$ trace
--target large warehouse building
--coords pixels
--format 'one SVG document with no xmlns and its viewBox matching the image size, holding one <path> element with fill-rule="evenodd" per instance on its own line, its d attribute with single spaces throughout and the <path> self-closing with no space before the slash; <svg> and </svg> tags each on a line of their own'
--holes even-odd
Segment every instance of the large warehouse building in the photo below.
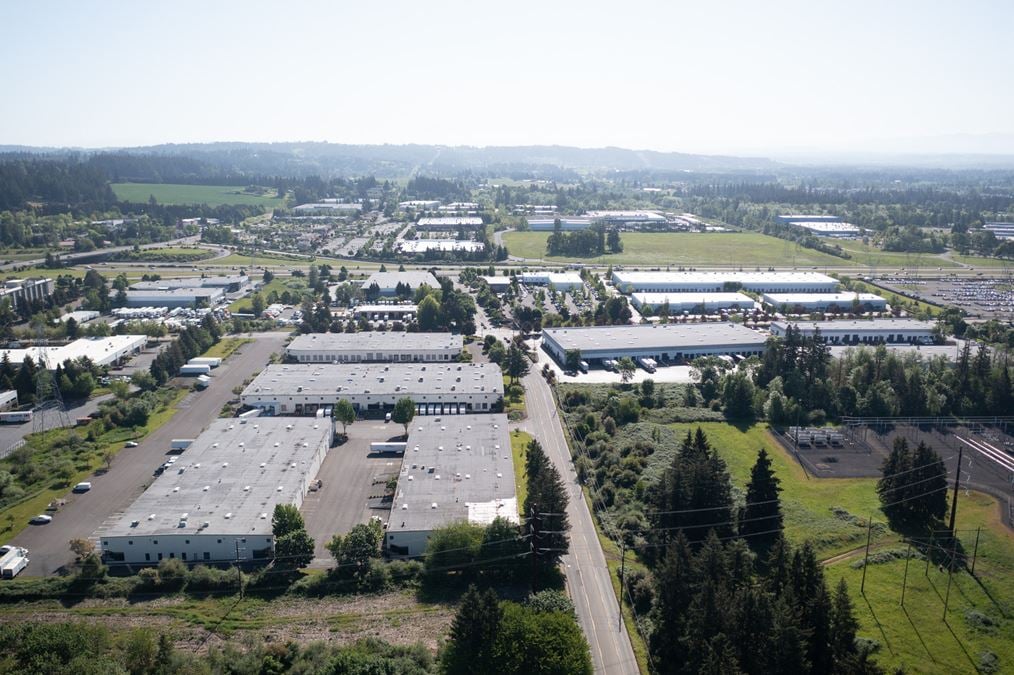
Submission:
<svg viewBox="0 0 1014 675">
<path fill-rule="evenodd" d="M 183 288 L 173 288 L 149 290 L 126 290 L 126 307 L 164 307 L 168 308 L 183 307 L 193 307 L 199 304 L 212 306 L 225 300 L 225 290 L 220 287 L 185 287 Z"/>
<path fill-rule="evenodd" d="M 814 322 L 794 322 L 776 321 L 771 323 L 770 330 L 772 334 L 779 337 L 784 336 L 789 326 L 794 326 L 805 336 L 813 336 L 817 331 L 828 344 L 932 344 L 934 340 L 934 323 L 912 319 L 874 319 L 869 320 L 818 321 Z"/>
<path fill-rule="evenodd" d="M 763 302 L 779 311 L 783 309 L 789 313 L 801 313 L 817 311 L 826 311 L 836 309 L 840 312 L 851 312 L 856 305 L 864 312 L 873 311 L 884 311 L 887 307 L 886 300 L 874 294 L 866 293 L 842 292 L 844 293 L 764 293 Z"/>
<path fill-rule="evenodd" d="M 689 292 L 694 293 L 745 290 L 761 293 L 770 292 L 812 293 L 823 292 L 835 292 L 838 288 L 838 281 L 826 275 L 813 272 L 636 272 L 614 269 L 612 280 L 617 289 L 623 293 L 646 292 L 662 293 L 671 292 Z"/>
<path fill-rule="evenodd" d="M 666 361 L 681 361 L 707 355 L 760 355 L 764 350 L 765 336 L 741 325 L 723 322 L 721 323 L 638 325 L 574 328 L 550 328 L 543 331 L 543 348 L 561 363 L 565 361 L 567 350 L 579 350 L 583 360 L 592 362 L 610 359 L 646 357 Z"/>
<path fill-rule="evenodd" d="M 729 309 L 750 310 L 759 309 L 761 305 L 750 297 L 741 293 L 711 292 L 703 293 L 634 293 L 631 297 L 632 304 L 640 310 L 649 309 L 655 311 L 668 304 L 670 314 L 681 313 L 706 314 Z"/>
<path fill-rule="evenodd" d="M 49 369 L 55 369 L 57 365 L 69 360 L 76 360 L 85 356 L 98 366 L 112 365 L 127 359 L 143 350 L 147 343 L 146 335 L 116 335 L 107 337 L 81 338 L 62 346 L 28 347 L 30 348 L 0 350 L 0 358 L 8 358 L 12 364 L 22 364 L 26 357 L 31 357 L 37 366 L 44 357 Z"/>
<path fill-rule="evenodd" d="M 213 276 L 167 279 L 160 279 L 156 281 L 140 281 L 131 285 L 129 289 L 142 291 L 180 289 L 203 288 L 221 288 L 228 293 L 239 292 L 250 285 L 250 278 L 245 275 L 224 275 L 220 276 Z"/>
<path fill-rule="evenodd" d="M 561 231 L 571 231 L 584 230 L 589 228 L 593 222 L 591 218 L 584 216 L 562 216 L 558 217 L 530 217 L 526 219 L 530 231 L 554 231 L 556 227 L 556 221 L 559 221 Z"/>
<path fill-rule="evenodd" d="M 459 521 L 485 526 L 500 516 L 515 524 L 519 522 L 512 454 L 506 414 L 430 418 L 414 420 L 411 426 L 386 535 L 386 548 L 391 555 L 415 557 L 424 554 L 430 534 L 435 529 Z"/>
<path fill-rule="evenodd" d="M 574 272 L 563 273 L 549 272 L 525 272 L 520 275 L 520 282 L 527 285 L 546 286 L 557 291 L 566 292 L 580 288 L 584 285 L 580 275 Z"/>
<path fill-rule="evenodd" d="M 399 284 L 406 285 L 413 291 L 417 290 L 420 286 L 425 285 L 435 289 L 439 289 L 439 282 L 431 273 L 424 271 L 407 271 L 403 272 L 375 272 L 362 284 L 362 288 L 365 292 L 374 284 L 378 285 L 380 296 L 396 296 L 396 290 Z"/>
<path fill-rule="evenodd" d="M 480 229 L 484 224 L 482 218 L 478 217 L 469 217 L 465 216 L 459 217 L 443 216 L 445 217 L 426 217 L 418 219 L 416 227 L 419 231 L 431 231 L 454 232 L 461 230 L 473 230 Z"/>
<path fill-rule="evenodd" d="M 418 414 L 462 414 L 470 412 L 489 412 L 497 408 L 504 395 L 503 376 L 497 364 L 396 364 L 346 365 L 276 364 L 266 367 L 240 395 L 242 404 L 278 415 L 311 415 L 321 408 L 333 406 L 340 400 L 349 400 L 357 411 L 378 413 L 392 409 L 398 399 L 409 398 L 415 402 Z"/>
<path fill-rule="evenodd" d="M 412 362 L 453 362 L 462 352 L 463 336 L 449 333 L 429 333 L 385 331 L 366 331 L 354 333 L 316 333 L 297 336 L 285 349 L 286 358 L 302 363 Z"/>
<path fill-rule="evenodd" d="M 34 301 L 45 302 L 53 293 L 55 289 L 55 281 L 50 278 L 30 278 L 28 279 L 7 279 L 0 288 L 0 299 L 7 298 L 10 302 L 12 308 L 16 308 L 21 304 Z"/>
<path fill-rule="evenodd" d="M 333 423 L 327 419 L 252 418 L 214 420 L 208 430 L 198 436 L 174 465 L 154 480 L 153 484 L 100 536 L 102 554 L 108 563 L 138 565 L 155 564 L 164 559 L 179 559 L 185 562 L 221 563 L 238 561 L 267 560 L 273 557 L 272 513 L 276 504 L 289 504 L 299 507 L 334 439 Z"/>
</svg>

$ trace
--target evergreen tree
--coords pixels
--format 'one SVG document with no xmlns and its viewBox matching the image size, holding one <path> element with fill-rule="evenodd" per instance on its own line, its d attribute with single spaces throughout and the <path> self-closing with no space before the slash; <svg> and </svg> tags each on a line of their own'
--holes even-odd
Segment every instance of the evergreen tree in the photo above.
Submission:
<svg viewBox="0 0 1014 675">
<path fill-rule="evenodd" d="M 779 495 L 781 491 L 779 479 L 772 473 L 771 460 L 763 447 L 758 453 L 757 459 L 751 471 L 751 477 L 746 489 L 746 505 L 742 512 L 739 533 L 762 562 L 767 560 L 771 548 L 782 535 L 783 521 Z"/>
<path fill-rule="evenodd" d="M 853 661 L 857 655 L 855 640 L 858 623 L 854 615 L 852 604 L 848 594 L 847 585 L 843 577 L 837 586 L 831 607 L 829 645 L 832 662 L 837 666 L 837 671 L 846 672 L 843 666 Z"/>
<path fill-rule="evenodd" d="M 549 459 L 541 445 L 534 439 L 528 444 L 526 461 L 528 493 L 523 507 L 525 515 L 538 518 L 540 534 L 538 540 L 534 544 L 539 553 L 539 563 L 545 567 L 554 567 L 569 548 L 569 521 L 566 511 L 569 500 L 564 483 L 557 469 Z"/>
<path fill-rule="evenodd" d="M 882 469 L 882 478 L 878 481 L 877 489 L 883 510 L 893 525 L 923 528 L 931 527 L 934 522 L 942 520 L 946 514 L 947 500 L 946 467 L 938 454 L 922 441 L 913 452 L 905 439 L 900 437 L 895 439 L 891 452 L 884 462 Z"/>
<path fill-rule="evenodd" d="M 496 593 L 489 589 L 481 592 L 472 584 L 463 596 L 450 630 L 450 640 L 441 658 L 442 671 L 450 675 L 469 675 L 473 673 L 498 673 L 498 665 L 495 658 L 495 646 L 503 615 Z"/>
</svg>

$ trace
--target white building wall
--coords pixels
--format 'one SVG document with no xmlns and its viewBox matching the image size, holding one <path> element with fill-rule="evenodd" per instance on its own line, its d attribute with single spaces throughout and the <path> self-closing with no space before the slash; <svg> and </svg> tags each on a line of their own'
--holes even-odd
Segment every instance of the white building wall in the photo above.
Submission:
<svg viewBox="0 0 1014 675">
<path fill-rule="evenodd" d="M 262 409 L 276 415 L 304 414 L 309 405 L 311 410 L 319 407 L 333 406 L 340 400 L 349 400 L 356 410 L 381 410 L 391 408 L 402 398 L 410 398 L 417 404 L 448 404 L 467 405 L 470 410 L 478 412 L 489 412 L 502 396 L 500 392 L 466 393 L 444 393 L 424 395 L 407 392 L 396 392 L 388 394 L 353 394 L 315 395 L 268 393 L 245 395 L 241 397 L 243 405 Z M 297 409 L 304 412 L 297 414 Z"/>
<path fill-rule="evenodd" d="M 396 350 L 342 351 L 323 349 L 313 350 L 286 348 L 286 355 L 300 363 L 330 363 L 334 362 L 345 363 L 376 362 L 451 362 L 459 356 L 460 350 L 456 351 L 443 349 L 435 350 L 408 350 L 402 349 Z"/>
<path fill-rule="evenodd" d="M 391 531 L 387 533 L 387 549 L 394 555 L 408 557 L 419 557 L 425 553 L 431 531 Z M 392 513 L 391 520 L 397 519 L 398 513 Z M 392 547 L 401 547 L 401 550 L 397 549 L 392 549 Z"/>
</svg>

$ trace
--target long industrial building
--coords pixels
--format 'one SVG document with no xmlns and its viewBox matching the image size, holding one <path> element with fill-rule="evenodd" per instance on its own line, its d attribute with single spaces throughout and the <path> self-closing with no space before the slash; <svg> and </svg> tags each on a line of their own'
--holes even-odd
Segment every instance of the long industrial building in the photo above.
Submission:
<svg viewBox="0 0 1014 675">
<path fill-rule="evenodd" d="M 616 288 L 622 293 L 649 292 L 659 293 L 676 292 L 729 292 L 741 289 L 761 293 L 772 292 L 797 293 L 836 292 L 839 281 L 826 275 L 812 272 L 634 272 L 623 270 L 613 270 L 612 280 Z"/>
<path fill-rule="evenodd" d="M 241 394 L 241 401 L 244 405 L 278 415 L 313 415 L 318 409 L 332 406 L 340 400 L 348 400 L 358 412 L 390 410 L 399 399 L 408 398 L 414 401 L 420 414 L 487 412 L 495 410 L 504 395 L 503 376 L 497 364 L 374 364 L 348 365 L 277 364 L 266 367 Z"/>
<path fill-rule="evenodd" d="M 554 231 L 556 228 L 556 223 L 559 221 L 561 231 L 575 231 L 588 229 L 592 223 L 592 219 L 586 216 L 562 216 L 558 217 L 530 217 L 526 219 L 530 231 Z"/>
<path fill-rule="evenodd" d="M 482 218 L 464 216 L 460 217 L 446 216 L 441 217 L 425 217 L 418 220 L 416 226 L 418 230 L 425 231 L 432 231 L 455 232 L 459 230 L 473 230 L 480 229 L 484 224 Z"/>
<path fill-rule="evenodd" d="M 424 271 L 406 271 L 402 272 L 374 272 L 362 285 L 362 290 L 366 291 L 374 285 L 378 287 L 380 296 L 396 296 L 396 290 L 399 284 L 406 286 L 413 291 L 424 285 L 436 289 L 440 288 L 439 282 L 431 273 Z"/>
<path fill-rule="evenodd" d="M 836 309 L 841 312 L 850 312 L 857 304 L 861 311 L 881 311 L 886 310 L 887 306 L 886 300 L 874 294 L 868 293 L 842 292 L 844 293 L 764 293 L 763 302 L 780 311 L 784 308 L 788 313 L 799 313 L 817 311 L 825 311 Z"/>
<path fill-rule="evenodd" d="M 212 306 L 225 300 L 225 290 L 220 287 L 184 287 L 182 288 L 172 288 L 148 290 L 126 290 L 126 307 L 165 307 L 169 308 L 182 307 L 192 307 L 199 304 Z"/>
<path fill-rule="evenodd" d="M 507 416 L 501 414 L 416 419 L 411 425 L 386 534 L 386 549 L 391 555 L 413 557 L 424 555 L 431 532 L 435 529 L 458 521 L 486 526 L 499 516 L 514 524 L 519 523 L 518 506 Z"/>
<path fill-rule="evenodd" d="M 44 359 L 49 369 L 55 369 L 57 365 L 69 360 L 74 361 L 85 356 L 98 366 L 111 365 L 122 361 L 142 351 L 146 345 L 148 338 L 144 335 L 114 335 L 106 337 L 81 338 L 62 346 L 45 346 L 0 350 L 0 359 L 7 358 L 13 364 L 21 364 L 29 356 L 37 366 Z"/>
<path fill-rule="evenodd" d="M 559 273 L 553 272 L 525 272 L 520 275 L 520 282 L 527 285 L 546 286 L 557 291 L 571 291 L 579 288 L 583 288 L 584 283 L 580 275 L 574 272 Z"/>
<path fill-rule="evenodd" d="M 593 362 L 610 359 L 646 357 L 666 361 L 681 361 L 707 355 L 760 355 L 764 350 L 765 336 L 738 324 L 722 323 L 638 325 L 573 328 L 550 328 L 543 331 L 543 348 L 561 363 L 565 361 L 567 350 L 580 350 L 582 360 Z"/>
<path fill-rule="evenodd" d="M 297 336 L 286 348 L 284 353 L 289 359 L 302 363 L 412 362 L 448 362 L 456 360 L 462 351 L 463 341 L 462 336 L 450 333 L 430 333 L 387 331 L 366 331 L 354 333 L 315 333 Z"/>
<path fill-rule="evenodd" d="M 873 319 L 871 320 L 856 320 L 797 322 L 776 321 L 771 323 L 770 330 L 773 335 L 781 337 L 785 335 L 789 326 L 795 327 L 804 336 L 812 336 L 817 333 L 829 344 L 932 344 L 934 340 L 934 323 L 912 319 Z"/>
<path fill-rule="evenodd" d="M 352 308 L 352 313 L 357 319 L 376 320 L 386 321 L 387 320 L 410 320 L 415 317 L 418 312 L 418 306 L 415 304 L 362 304 Z"/>
<path fill-rule="evenodd" d="M 748 310 L 760 309 L 760 304 L 748 296 L 741 293 L 711 292 L 703 293 L 635 293 L 631 295 L 632 304 L 639 310 L 650 309 L 654 311 L 668 305 L 670 314 L 679 313 L 707 314 L 729 309 Z"/>
<path fill-rule="evenodd" d="M 179 289 L 206 288 L 222 288 L 226 293 L 239 292 L 250 285 L 250 278 L 245 275 L 223 275 L 221 276 L 212 276 L 166 279 L 160 279 L 156 281 L 144 281 L 136 282 L 130 286 L 130 290 L 145 291 Z"/>
<path fill-rule="evenodd" d="M 274 554 L 272 515 L 276 504 L 290 504 L 299 507 L 334 439 L 333 423 L 328 419 L 253 418 L 245 419 L 217 419 L 193 441 L 176 463 L 155 479 L 149 488 L 99 537 L 104 560 L 112 564 L 153 565 L 164 559 L 178 559 L 188 563 L 221 563 L 241 561 L 270 560 Z"/>
</svg>

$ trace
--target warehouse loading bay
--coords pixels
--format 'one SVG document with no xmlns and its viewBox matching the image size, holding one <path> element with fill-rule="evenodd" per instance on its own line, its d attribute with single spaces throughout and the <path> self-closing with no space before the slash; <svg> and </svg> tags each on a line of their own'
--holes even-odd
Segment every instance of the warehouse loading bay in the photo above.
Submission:
<svg viewBox="0 0 1014 675">
<path fill-rule="evenodd" d="M 371 452 L 371 443 L 395 441 L 401 440 L 404 430 L 402 425 L 380 419 L 359 419 L 347 428 L 348 441 L 331 448 L 318 473 L 319 487 L 306 495 L 301 508 L 308 532 L 315 541 L 315 559 L 312 567 L 321 568 L 330 567 L 334 562 L 325 546 L 335 533 L 346 534 L 355 524 L 366 522 L 376 516 L 387 522 L 390 511 L 390 500 L 385 498 L 387 481 L 397 478 L 402 464 L 403 454 Z M 341 433 L 340 423 L 336 432 Z"/>
</svg>

